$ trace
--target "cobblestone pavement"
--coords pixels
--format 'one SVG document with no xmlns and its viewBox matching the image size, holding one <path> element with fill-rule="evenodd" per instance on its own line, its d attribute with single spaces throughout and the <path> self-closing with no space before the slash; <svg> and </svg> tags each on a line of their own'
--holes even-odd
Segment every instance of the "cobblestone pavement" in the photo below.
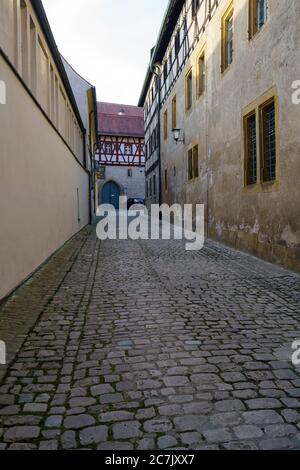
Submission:
<svg viewBox="0 0 300 470">
<path fill-rule="evenodd" d="M 200 252 L 186 252 L 181 241 L 107 241 L 100 244 L 91 228 L 87 228 L 67 244 L 28 282 L 0 308 L 0 338 L 7 341 L 11 363 L 0 386 L 0 449 L 97 449 L 102 450 L 159 449 L 300 449 L 300 369 L 293 366 L 291 360 L 293 340 L 300 339 L 299 292 L 300 276 L 260 261 L 252 257 L 211 242 Z"/>
</svg>

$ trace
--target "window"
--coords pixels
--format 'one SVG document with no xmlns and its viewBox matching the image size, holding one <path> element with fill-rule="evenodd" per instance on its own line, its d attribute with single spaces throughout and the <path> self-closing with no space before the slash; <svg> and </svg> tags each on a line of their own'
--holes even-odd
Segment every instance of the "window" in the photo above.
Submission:
<svg viewBox="0 0 300 470">
<path fill-rule="evenodd" d="M 21 46 L 22 68 L 22 77 L 27 84 L 28 84 L 29 78 L 29 67 L 28 60 L 29 56 L 28 52 L 28 29 L 27 31 L 28 23 L 28 17 L 27 8 L 26 4 L 24 0 L 21 0 L 20 7 L 21 5 Z"/>
<path fill-rule="evenodd" d="M 172 129 L 175 129 L 177 126 L 177 100 L 176 95 L 175 95 L 172 101 Z"/>
<path fill-rule="evenodd" d="M 31 81 L 31 89 L 34 95 L 36 94 L 37 78 L 37 58 L 36 49 L 37 43 L 36 30 L 35 25 L 31 17 L 30 19 L 30 51 L 31 55 L 30 59 Z"/>
<path fill-rule="evenodd" d="M 244 117 L 244 156 L 245 186 L 274 182 L 277 180 L 277 162 L 278 158 L 277 153 L 276 114 L 276 102 L 273 93 L 269 93 L 259 98 L 253 106 Z"/>
<path fill-rule="evenodd" d="M 275 103 L 273 99 L 266 104 L 261 106 L 260 110 L 261 132 L 261 158 L 262 180 L 264 182 L 272 181 L 276 179 L 276 133 L 275 110 Z"/>
<path fill-rule="evenodd" d="M 257 143 L 256 120 L 256 115 L 255 111 L 244 118 L 245 145 L 245 159 L 246 157 L 245 166 L 245 182 L 247 186 L 257 183 Z"/>
<path fill-rule="evenodd" d="M 190 110 L 192 106 L 192 93 L 193 89 L 192 84 L 193 79 L 192 74 L 192 69 L 191 69 L 186 76 L 186 111 Z"/>
<path fill-rule="evenodd" d="M 164 180 L 165 186 L 165 191 L 168 191 L 168 171 L 166 168 L 165 173 L 165 182 Z"/>
<path fill-rule="evenodd" d="M 148 181 L 146 181 L 146 195 L 147 199 L 149 196 L 148 185 Z"/>
<path fill-rule="evenodd" d="M 132 169 L 128 169 L 128 178 L 132 178 L 133 176 L 133 170 Z"/>
<path fill-rule="evenodd" d="M 150 177 L 149 184 L 149 195 L 151 199 L 152 196 L 152 181 Z"/>
<path fill-rule="evenodd" d="M 234 24 L 233 20 L 234 18 L 232 5 L 223 17 L 222 20 L 222 73 L 232 64 L 233 60 L 233 46 L 234 28 Z"/>
<path fill-rule="evenodd" d="M 50 65 L 50 115 L 53 122 L 55 122 L 55 110 L 56 106 L 55 99 L 55 79 L 54 70 L 51 64 Z"/>
<path fill-rule="evenodd" d="M 188 178 L 190 181 L 195 179 L 199 177 L 199 172 L 198 153 L 198 144 L 188 151 Z"/>
<path fill-rule="evenodd" d="M 153 178 L 153 195 L 156 196 L 156 175 L 154 175 Z"/>
<path fill-rule="evenodd" d="M 192 0 L 192 17 L 194 18 L 197 14 L 199 8 L 200 0 Z"/>
<path fill-rule="evenodd" d="M 180 30 L 178 30 L 175 36 L 175 56 L 177 57 L 179 53 L 180 49 Z"/>
<path fill-rule="evenodd" d="M 263 26 L 266 22 L 268 17 L 268 0 L 249 0 L 249 38 L 251 39 Z"/>
<path fill-rule="evenodd" d="M 164 65 L 163 72 L 164 78 L 164 82 L 166 82 L 168 77 L 168 61 L 166 61 Z"/>
<path fill-rule="evenodd" d="M 203 52 L 199 57 L 197 63 L 197 95 L 198 99 L 204 92 L 205 86 L 205 53 Z"/>
<path fill-rule="evenodd" d="M 166 140 L 168 136 L 168 111 L 166 110 L 164 114 L 164 139 Z"/>
</svg>

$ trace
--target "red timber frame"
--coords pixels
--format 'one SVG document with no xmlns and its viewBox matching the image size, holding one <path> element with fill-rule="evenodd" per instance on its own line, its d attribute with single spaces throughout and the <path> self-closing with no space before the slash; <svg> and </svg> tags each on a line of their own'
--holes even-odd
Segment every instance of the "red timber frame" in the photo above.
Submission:
<svg viewBox="0 0 300 470">
<path fill-rule="evenodd" d="M 145 166 L 145 157 L 144 138 L 138 137 L 129 137 L 107 136 L 99 136 L 97 158 L 100 164 L 111 166 L 136 166 L 141 167 Z"/>
</svg>

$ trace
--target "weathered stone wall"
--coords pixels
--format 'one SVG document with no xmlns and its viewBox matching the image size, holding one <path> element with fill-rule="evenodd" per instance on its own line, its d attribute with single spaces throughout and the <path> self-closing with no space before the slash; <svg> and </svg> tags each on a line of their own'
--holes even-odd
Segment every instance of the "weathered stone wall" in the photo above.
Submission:
<svg viewBox="0 0 300 470">
<path fill-rule="evenodd" d="M 270 2 L 269 19 L 259 33 L 249 42 L 248 35 L 248 0 L 234 1 L 234 58 L 232 64 L 223 75 L 220 70 L 221 58 L 221 17 L 230 2 L 222 1 L 186 65 L 161 111 L 161 120 L 167 108 L 170 116 L 172 97 L 177 94 L 178 127 L 185 131 L 185 144 L 176 145 L 170 131 L 167 141 L 163 140 L 163 128 L 161 128 L 162 150 L 162 177 L 167 167 L 169 178 L 169 188 L 166 192 L 162 184 L 163 202 L 200 203 L 206 204 L 207 228 L 209 236 L 223 241 L 235 247 L 250 251 L 269 261 L 281 264 L 296 270 L 300 270 L 300 185 L 299 181 L 300 167 L 300 106 L 292 103 L 292 82 L 300 78 L 300 62 L 299 58 L 300 36 L 299 20 L 300 12 L 300 3 L 296 0 Z M 244 186 L 244 153 L 243 114 L 249 105 L 264 102 L 270 95 L 275 96 L 277 107 L 278 170 L 276 182 L 249 188 Z M 197 100 L 195 75 L 197 57 L 204 46 L 206 53 L 206 85 L 204 94 Z M 188 150 L 197 143 L 199 147 L 199 178 L 192 182 L 188 182 Z M 192 111 L 185 113 L 185 75 L 192 65 L 194 74 Z"/>
</svg>

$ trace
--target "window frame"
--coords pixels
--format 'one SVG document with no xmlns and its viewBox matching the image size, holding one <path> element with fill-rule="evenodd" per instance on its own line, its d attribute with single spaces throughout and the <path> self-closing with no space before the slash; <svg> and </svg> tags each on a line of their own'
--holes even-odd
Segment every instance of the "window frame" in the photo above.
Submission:
<svg viewBox="0 0 300 470">
<path fill-rule="evenodd" d="M 276 192 L 280 190 L 281 167 L 280 149 L 279 106 L 277 87 L 273 87 L 262 95 L 258 97 L 251 103 L 243 109 L 242 114 L 241 132 L 243 132 L 243 138 L 241 138 L 243 174 L 243 192 L 248 193 L 267 193 Z M 274 107 L 274 126 L 275 136 L 273 136 L 273 143 L 275 143 L 275 178 L 265 178 L 263 174 L 264 162 L 264 132 L 262 126 L 262 111 L 273 103 Z M 256 120 L 256 138 L 257 160 L 257 182 L 252 184 L 247 184 L 246 172 L 247 170 L 247 154 L 245 120 L 247 117 L 255 113 Z"/>
<path fill-rule="evenodd" d="M 259 108 L 260 136 L 260 162 L 261 180 L 262 184 L 275 182 L 277 179 L 277 131 L 276 126 L 277 122 L 276 109 L 276 104 L 274 96 L 267 101 L 262 104 Z M 275 173 L 274 177 L 266 177 L 265 169 L 266 169 L 266 136 L 265 131 L 266 133 L 264 118 L 264 111 L 273 104 L 274 110 L 274 125 L 275 161 Z"/>
<path fill-rule="evenodd" d="M 172 129 L 176 129 L 177 125 L 177 95 L 175 94 L 172 100 Z"/>
<path fill-rule="evenodd" d="M 264 27 L 268 21 L 270 13 L 270 1 L 268 0 L 263 0 L 266 1 L 266 15 L 264 23 L 262 25 L 258 25 L 258 4 L 259 0 L 249 0 L 249 16 L 248 20 L 249 24 L 248 31 L 249 36 L 249 40 L 252 40 Z"/>
<path fill-rule="evenodd" d="M 206 85 L 206 52 L 205 47 L 203 47 L 197 58 L 197 64 L 196 85 L 196 94 L 198 100 L 203 94 L 204 94 Z M 203 57 L 203 63 L 202 74 L 200 74 L 200 62 Z"/>
<path fill-rule="evenodd" d="M 166 141 L 168 138 L 168 110 L 166 109 L 164 113 L 164 140 Z"/>
<path fill-rule="evenodd" d="M 244 185 L 247 187 L 252 186 L 257 184 L 258 180 L 258 170 L 259 156 L 258 152 L 259 130 L 257 127 L 257 116 L 256 109 L 254 109 L 244 117 L 244 153 L 245 157 L 244 172 Z M 256 162 L 255 167 L 256 165 L 255 181 L 250 181 L 249 174 L 250 147 L 251 143 L 249 139 L 249 128 L 248 126 L 249 120 L 254 117 L 255 121 L 256 145 Z"/>
<path fill-rule="evenodd" d="M 192 109 L 193 105 L 193 68 L 191 67 L 186 74 L 185 79 L 185 108 L 186 112 L 188 112 Z"/>
<path fill-rule="evenodd" d="M 232 1 L 227 8 L 225 12 L 222 17 L 221 26 L 221 72 L 223 73 L 230 68 L 233 63 L 234 57 L 234 36 L 235 38 L 234 31 L 234 4 Z M 232 26 L 233 30 L 232 37 L 232 55 L 231 62 L 229 62 L 228 49 L 228 22 L 232 17 Z"/>
<path fill-rule="evenodd" d="M 180 51 L 181 45 L 181 31 L 182 30 L 178 29 L 175 35 L 174 41 L 175 57 L 178 57 Z"/>
<path fill-rule="evenodd" d="M 188 182 L 192 182 L 196 181 L 199 177 L 199 145 L 197 144 L 190 148 L 189 149 L 187 154 L 188 156 L 188 170 L 187 168 L 188 174 Z"/>
</svg>

